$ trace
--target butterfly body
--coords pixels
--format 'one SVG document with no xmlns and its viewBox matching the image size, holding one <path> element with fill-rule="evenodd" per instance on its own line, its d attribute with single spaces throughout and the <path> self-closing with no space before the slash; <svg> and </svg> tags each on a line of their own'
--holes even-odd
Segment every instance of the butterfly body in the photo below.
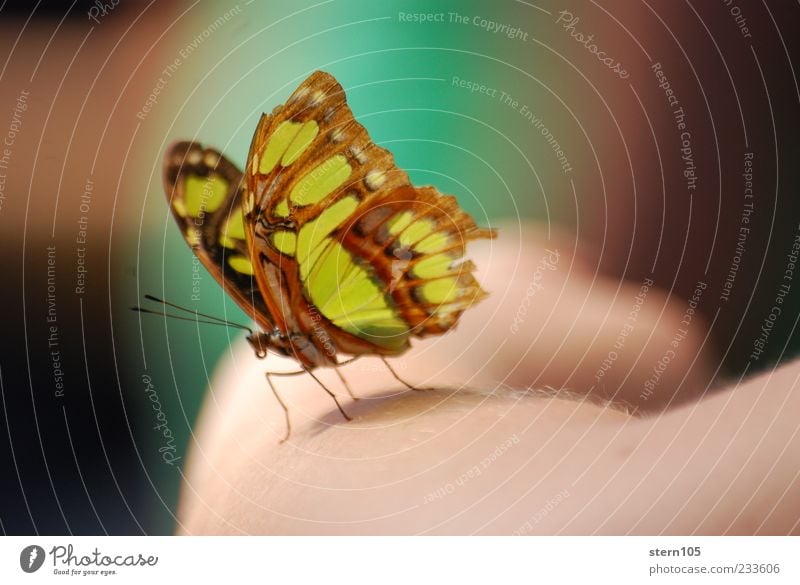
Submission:
<svg viewBox="0 0 800 585">
<path fill-rule="evenodd" d="M 452 196 L 444 196 L 432 187 L 414 187 L 405 172 L 397 168 L 390 152 L 374 144 L 347 106 L 343 89 L 330 74 L 318 71 L 311 75 L 284 104 L 261 116 L 243 172 L 214 150 L 193 142 L 177 142 L 166 152 L 165 187 L 175 219 L 195 254 L 262 331 L 247 338 L 261 358 L 270 350 L 293 357 L 307 370 L 336 366 L 346 358 L 368 354 L 394 357 L 409 349 L 411 336 L 439 335 L 453 327 L 463 311 L 485 295 L 471 273 L 475 266 L 462 259 L 467 240 L 495 237 L 494 230 L 480 229 Z"/>
</svg>

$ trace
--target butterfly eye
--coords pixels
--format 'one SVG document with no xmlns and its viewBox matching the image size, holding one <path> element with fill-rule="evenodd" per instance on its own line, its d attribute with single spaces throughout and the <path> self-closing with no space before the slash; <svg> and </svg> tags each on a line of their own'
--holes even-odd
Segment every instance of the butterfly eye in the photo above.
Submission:
<svg viewBox="0 0 800 585">
<path fill-rule="evenodd" d="M 266 335 L 259 333 L 258 334 L 254 334 L 247 337 L 247 340 L 253 348 L 257 358 L 261 359 L 265 358 L 268 352 L 267 349 Z"/>
</svg>

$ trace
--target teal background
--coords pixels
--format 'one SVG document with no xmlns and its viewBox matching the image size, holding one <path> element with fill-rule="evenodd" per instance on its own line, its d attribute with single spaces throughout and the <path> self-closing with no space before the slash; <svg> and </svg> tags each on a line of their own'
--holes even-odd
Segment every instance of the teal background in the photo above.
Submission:
<svg viewBox="0 0 800 585">
<path fill-rule="evenodd" d="M 207 273 L 202 272 L 200 302 L 191 301 L 193 259 L 167 209 L 160 177 L 163 152 L 174 139 L 193 139 L 216 147 L 241 166 L 260 115 L 283 101 L 316 68 L 331 72 L 345 88 L 351 109 L 376 143 L 389 149 L 416 184 L 433 184 L 456 197 L 481 225 L 534 221 L 572 235 L 590 267 L 613 277 L 637 281 L 652 273 L 657 284 L 686 299 L 701 278 L 717 291 L 727 272 L 738 233 L 740 133 L 728 81 L 691 14 L 671 2 L 658 5 L 668 27 L 643 6 L 617 1 L 610 10 L 641 39 L 654 59 L 663 59 L 692 116 L 704 189 L 688 211 L 673 118 L 636 42 L 596 3 L 580 1 L 570 8 L 582 16 L 580 30 L 591 31 L 605 50 L 626 63 L 631 79 L 619 80 L 554 22 L 562 5 L 549 2 L 362 2 L 340 0 L 324 2 L 214 2 L 178 8 L 146 58 L 157 71 L 180 59 L 133 141 L 125 184 L 132 196 L 122 207 L 140 222 L 140 230 L 123 243 L 126 273 L 120 276 L 121 288 L 133 304 L 147 291 L 201 311 L 246 323 L 247 319 Z M 239 331 L 125 314 L 131 379 L 146 371 L 151 375 L 182 454 L 185 450 L 213 369 Z M 784 262 L 785 241 L 795 230 L 791 192 L 798 182 L 795 164 L 782 164 L 775 225 L 767 223 L 773 209 L 764 200 L 738 277 L 736 302 L 723 307 L 712 338 L 720 347 L 721 374 L 741 374 Z M 753 150 L 763 155 L 762 168 L 770 169 L 773 148 L 768 108 L 753 67 L 735 71 L 748 121 Z M 160 507 L 153 512 L 154 532 L 171 532 L 181 472 L 151 456 L 146 462 Z M 574 172 L 566 176 L 543 134 L 500 98 L 502 91 L 541 119 L 565 152 Z M 751 372 L 798 348 L 789 317 L 777 327 L 768 354 Z M 697 91 L 695 74 L 675 48 L 675 37 L 681 40 L 705 82 L 716 126 L 707 125 L 705 97 Z M 730 53 L 742 47 L 728 20 L 706 18 Z M 475 16 L 521 29 L 523 40 L 492 32 L 473 23 Z M 784 83 L 788 75 L 779 61 L 763 59 L 771 84 Z M 445 22 L 400 22 L 400 13 L 444 13 Z M 496 96 L 474 93 L 453 84 L 454 77 L 496 90 Z M 770 43 L 771 54 L 781 54 L 766 19 L 758 38 Z M 156 450 L 158 437 L 145 426 L 138 440 Z M 716 293 L 710 293 L 702 308 L 710 322 L 715 315 Z M 772 193 L 770 171 L 763 171 L 760 190 Z M 718 169 L 711 137 L 717 140 L 724 163 Z M 451 11 L 467 17 L 467 23 L 450 22 Z M 231 19 L 217 26 L 214 21 L 233 8 Z M 767 272 L 760 273 L 761 259 L 769 255 Z M 790 126 L 778 124 L 777 132 L 790 133 Z M 156 86 L 158 74 L 143 83 Z M 800 301 L 796 294 L 791 300 L 793 311 Z M 180 55 L 195 41 L 191 55 Z M 661 169 L 662 157 L 674 166 Z"/>
<path fill-rule="evenodd" d="M 173 2 L 120 2 L 95 21 L 87 19 L 88 2 L 1 3 L 0 42 L 5 54 L 0 93 L 8 126 L 23 94 L 27 105 L 0 188 L 0 236 L 3 240 L 5 279 L 0 291 L 5 343 L 0 362 L 3 412 L 0 422 L 0 526 L 8 534 L 132 534 L 173 532 L 182 467 L 165 464 L 154 398 L 168 424 L 178 456 L 186 454 L 211 375 L 240 331 L 134 314 L 130 309 L 148 292 L 194 309 L 244 322 L 245 316 L 201 267 L 199 301 L 191 300 L 195 263 L 168 210 L 161 181 L 163 154 L 172 141 L 194 139 L 214 146 L 241 165 L 260 114 L 282 102 L 312 70 L 325 69 L 341 80 L 355 115 L 419 185 L 428 183 L 456 196 L 482 226 L 504 223 L 499 242 L 511 242 L 524 231 L 564 237 L 550 246 L 579 257 L 573 267 L 597 273 L 599 284 L 650 278 L 681 307 L 700 280 L 709 284 L 698 309 L 712 326 L 709 342 L 719 366 L 714 382 L 717 387 L 790 359 L 799 350 L 800 283 L 796 274 L 761 359 L 749 358 L 777 296 L 800 219 L 800 117 L 796 65 L 800 51 L 798 3 L 739 3 L 752 36 L 745 39 L 724 2 L 536 0 L 398 2 L 250 0 Z M 650 67 L 659 62 L 686 110 L 699 177 L 697 193 L 688 194 L 675 118 Z M 730 300 L 718 299 L 739 244 L 743 198 L 742 161 L 746 151 L 754 152 L 756 205 Z M 57 246 L 58 317 L 66 395 L 56 396 L 49 340 L 47 253 Z M 559 142 L 574 172 L 566 174 L 541 132 L 500 98 L 453 86 L 454 77 L 504 92 L 535 115 Z M 76 238 L 88 179 L 94 184 L 88 221 L 86 292 L 76 292 Z M 572 35 L 592 35 L 604 52 L 623 63 L 631 77 L 620 79 Z M 402 23 L 398 13 L 444 13 L 446 22 Z M 522 38 L 491 32 L 471 19 L 519 28 Z M 571 33 L 556 21 L 562 9 L 581 19 Z M 538 259 L 520 255 L 518 278 L 527 279 Z M 449 11 L 466 16 L 466 23 L 449 22 Z M 505 283 L 485 282 L 487 290 L 495 292 Z"/>
</svg>

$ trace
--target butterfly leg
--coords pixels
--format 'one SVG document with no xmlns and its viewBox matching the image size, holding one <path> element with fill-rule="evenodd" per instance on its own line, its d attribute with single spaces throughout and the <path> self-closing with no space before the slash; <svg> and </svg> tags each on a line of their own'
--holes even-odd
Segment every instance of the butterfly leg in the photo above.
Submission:
<svg viewBox="0 0 800 585">
<path fill-rule="evenodd" d="M 335 367 L 336 374 L 337 374 L 347 391 L 350 396 L 353 400 L 359 400 L 359 398 L 354 395 L 350 386 L 340 371 L 338 367 Z"/>
<path fill-rule="evenodd" d="M 305 371 L 323 388 L 334 401 L 338 409 L 344 418 L 349 421 L 352 420 L 351 418 L 343 409 L 334 393 L 326 387 L 318 377 L 310 370 L 306 369 Z"/>
<path fill-rule="evenodd" d="M 380 358 L 389 370 L 395 379 L 407 387 L 412 390 L 423 390 L 423 389 L 416 387 L 402 379 L 395 371 L 388 362 L 384 356 L 380 356 Z"/>
<path fill-rule="evenodd" d="M 286 405 L 278 393 L 275 387 L 271 377 L 272 373 L 266 372 L 266 378 L 271 389 L 276 399 L 284 411 L 285 420 L 286 426 L 286 433 L 284 437 L 280 440 L 280 444 L 284 442 L 290 437 L 291 431 L 291 424 L 288 409 Z"/>
</svg>

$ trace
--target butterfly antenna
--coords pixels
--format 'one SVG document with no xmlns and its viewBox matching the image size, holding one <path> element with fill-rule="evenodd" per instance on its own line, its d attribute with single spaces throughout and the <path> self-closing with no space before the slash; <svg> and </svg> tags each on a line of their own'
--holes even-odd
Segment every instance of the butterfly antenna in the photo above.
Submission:
<svg viewBox="0 0 800 585">
<path fill-rule="evenodd" d="M 180 310 L 194 316 L 194 318 L 153 310 L 138 306 L 131 307 L 132 310 L 146 314 L 152 314 L 182 320 L 200 323 L 220 325 L 230 327 L 241 329 L 247 331 L 252 335 L 254 334 L 253 329 L 241 324 L 232 322 L 222 318 L 192 310 L 148 294 L 144 294 L 145 298 L 152 301 Z M 202 317 L 208 320 L 201 320 L 197 317 Z"/>
</svg>

